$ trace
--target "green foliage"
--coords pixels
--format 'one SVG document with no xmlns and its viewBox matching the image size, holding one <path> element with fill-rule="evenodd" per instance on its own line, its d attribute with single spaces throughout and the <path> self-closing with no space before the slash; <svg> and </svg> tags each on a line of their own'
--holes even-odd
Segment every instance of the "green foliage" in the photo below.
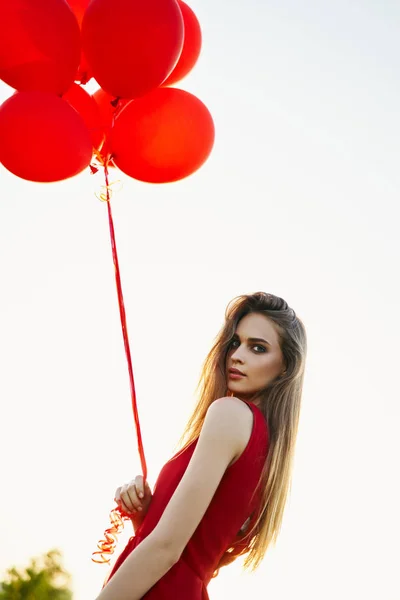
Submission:
<svg viewBox="0 0 400 600">
<path fill-rule="evenodd" d="M 67 588 L 70 582 L 71 576 L 66 572 L 61 564 L 61 552 L 54 548 L 38 560 L 36 558 L 32 558 L 29 566 L 20 572 L 14 567 L 8 569 L 5 581 L 0 582 L 0 600 L 72 600 L 72 592 Z"/>
</svg>

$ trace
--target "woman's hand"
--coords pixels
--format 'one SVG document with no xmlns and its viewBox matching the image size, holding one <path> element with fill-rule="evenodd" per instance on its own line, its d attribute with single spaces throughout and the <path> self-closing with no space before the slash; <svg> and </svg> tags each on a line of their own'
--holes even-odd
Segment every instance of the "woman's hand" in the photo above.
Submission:
<svg viewBox="0 0 400 600">
<path fill-rule="evenodd" d="M 117 488 L 114 499 L 119 507 L 131 520 L 133 524 L 135 532 L 145 517 L 152 499 L 152 493 L 147 480 L 144 486 L 142 475 L 137 475 L 135 479 L 124 485 Z"/>
</svg>

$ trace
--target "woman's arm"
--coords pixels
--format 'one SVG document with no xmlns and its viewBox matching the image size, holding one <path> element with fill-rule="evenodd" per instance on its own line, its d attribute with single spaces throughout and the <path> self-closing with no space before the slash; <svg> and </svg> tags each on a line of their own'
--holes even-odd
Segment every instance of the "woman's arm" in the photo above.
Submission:
<svg viewBox="0 0 400 600">
<path fill-rule="evenodd" d="M 196 447 L 183 476 L 164 511 L 154 531 L 166 543 L 169 539 L 173 555 L 179 558 L 207 510 L 228 467 L 234 459 L 241 455 L 251 436 L 253 425 L 253 414 L 250 408 L 242 401 L 234 397 L 224 397 L 214 401 L 208 408 Z"/>
<path fill-rule="evenodd" d="M 176 562 L 175 558 L 171 556 L 171 551 L 169 546 L 162 545 L 157 537 L 152 533 L 141 541 L 139 545 L 128 556 L 97 597 L 96 600 L 140 600 L 151 587 L 164 575 L 165 575 Z"/>
</svg>

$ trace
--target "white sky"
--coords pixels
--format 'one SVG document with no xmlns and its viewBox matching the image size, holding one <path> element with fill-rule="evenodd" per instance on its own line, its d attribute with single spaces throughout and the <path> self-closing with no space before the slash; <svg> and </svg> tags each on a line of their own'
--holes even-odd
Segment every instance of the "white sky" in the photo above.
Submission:
<svg viewBox="0 0 400 600">
<path fill-rule="evenodd" d="M 202 363 L 222 322 L 226 305 L 235 295 L 261 290 L 283 296 L 303 319 L 308 331 L 309 352 L 292 492 L 279 542 L 254 575 L 242 575 L 239 563 L 224 569 L 208 589 L 212 600 L 258 597 L 288 600 L 297 597 L 311 600 L 398 599 L 399 492 L 396 485 L 398 421 L 399 251 L 398 231 L 400 63 L 399 3 L 343 0 L 329 1 L 192 0 L 204 33 L 203 52 L 197 67 L 181 86 L 199 96 L 214 114 L 217 136 L 213 155 L 200 171 L 182 182 L 160 186 L 144 185 L 118 172 L 124 186 L 112 201 L 144 444 L 152 487 L 163 464 L 167 461 L 193 407 L 195 387 Z M 75 600 L 95 599 L 108 569 L 91 562 L 91 554 L 107 525 L 115 488 L 140 472 L 110 246 L 106 205 L 94 198 L 103 181 L 86 173 L 68 181 L 45 185 L 22 181 L 1 168 L 0 233 L 0 366 L 2 489 L 0 497 L 0 572 L 14 564 L 25 566 L 30 558 L 57 546 L 63 551 L 65 567 L 73 574 Z M 118 546 L 118 555 L 132 531 L 128 526 Z M 0 84 L 0 100 L 6 99 L 13 91 Z"/>
</svg>

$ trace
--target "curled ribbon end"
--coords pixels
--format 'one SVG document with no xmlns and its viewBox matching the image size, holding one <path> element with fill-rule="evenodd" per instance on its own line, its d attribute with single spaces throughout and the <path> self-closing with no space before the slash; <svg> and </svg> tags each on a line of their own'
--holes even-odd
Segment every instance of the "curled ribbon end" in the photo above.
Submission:
<svg viewBox="0 0 400 600">
<path fill-rule="evenodd" d="M 119 508 L 115 508 L 111 511 L 109 516 L 112 527 L 105 530 L 104 535 L 105 539 L 99 541 L 97 545 L 98 550 L 92 553 L 92 561 L 98 564 L 109 564 L 111 555 L 114 553 L 118 535 L 124 528 L 124 522 L 119 510 Z M 93 557 L 100 555 L 99 559 Z"/>
</svg>

